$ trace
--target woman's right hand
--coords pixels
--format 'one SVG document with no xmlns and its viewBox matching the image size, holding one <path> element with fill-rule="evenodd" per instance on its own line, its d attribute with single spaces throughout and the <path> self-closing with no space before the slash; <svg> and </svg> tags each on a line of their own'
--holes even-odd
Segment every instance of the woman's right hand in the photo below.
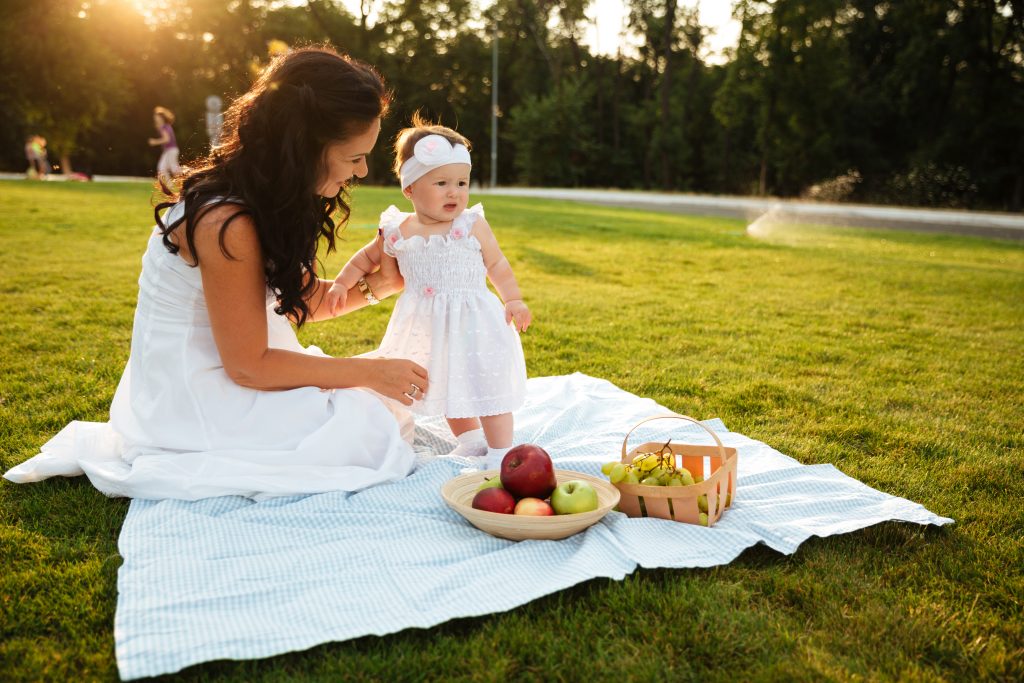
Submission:
<svg viewBox="0 0 1024 683">
<path fill-rule="evenodd" d="M 380 358 L 371 360 L 375 365 L 370 388 L 386 397 L 394 399 L 410 407 L 416 400 L 421 400 L 428 391 L 428 378 L 427 371 L 419 365 L 409 360 L 401 359 Z"/>
</svg>

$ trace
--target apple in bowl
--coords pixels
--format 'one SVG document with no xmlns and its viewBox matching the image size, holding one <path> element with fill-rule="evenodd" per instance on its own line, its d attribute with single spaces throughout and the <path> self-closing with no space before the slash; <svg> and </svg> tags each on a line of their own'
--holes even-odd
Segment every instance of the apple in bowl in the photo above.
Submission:
<svg viewBox="0 0 1024 683">
<path fill-rule="evenodd" d="M 556 514 L 551 505 L 547 502 L 538 498 L 527 497 L 520 500 L 516 503 L 514 510 L 514 514 L 519 515 L 542 516 L 550 516 Z"/>
<path fill-rule="evenodd" d="M 505 514 L 513 514 L 516 507 L 516 499 L 507 491 L 501 488 L 490 487 L 479 490 L 473 498 L 471 505 L 474 509 L 490 512 Z"/>
<path fill-rule="evenodd" d="M 543 499 L 548 498 L 557 486 L 553 463 L 547 452 L 542 448 L 534 444 L 520 444 L 510 449 L 503 458 L 500 471 L 500 480 L 503 488 L 519 499 L 526 498 L 534 498 Z"/>
<path fill-rule="evenodd" d="M 589 512 L 599 508 L 599 498 L 597 492 L 592 485 L 585 481 L 579 480 L 569 480 L 557 486 L 551 495 L 551 506 L 556 514 L 562 515 Z"/>
</svg>

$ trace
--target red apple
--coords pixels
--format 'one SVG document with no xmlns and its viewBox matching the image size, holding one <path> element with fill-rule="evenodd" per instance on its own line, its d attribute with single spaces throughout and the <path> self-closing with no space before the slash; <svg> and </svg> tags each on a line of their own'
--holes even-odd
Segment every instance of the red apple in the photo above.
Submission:
<svg viewBox="0 0 1024 683">
<path fill-rule="evenodd" d="M 527 497 L 520 500 L 516 505 L 514 510 L 514 514 L 519 515 L 542 516 L 549 516 L 554 514 L 553 508 L 545 501 L 538 498 Z"/>
<path fill-rule="evenodd" d="M 471 504 L 473 508 L 485 511 L 506 514 L 513 514 L 516 504 L 515 498 L 506 490 L 499 488 L 487 488 L 478 492 L 474 497 Z"/>
<path fill-rule="evenodd" d="M 518 498 L 530 497 L 543 499 L 548 497 L 557 485 L 551 458 L 543 448 L 533 444 L 521 444 L 510 449 L 503 458 L 500 471 L 500 479 L 504 488 Z"/>
</svg>

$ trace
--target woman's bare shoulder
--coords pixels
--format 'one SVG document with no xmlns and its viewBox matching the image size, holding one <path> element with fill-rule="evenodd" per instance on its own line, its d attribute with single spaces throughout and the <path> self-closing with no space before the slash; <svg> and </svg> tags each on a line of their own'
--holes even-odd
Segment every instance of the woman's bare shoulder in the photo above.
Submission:
<svg viewBox="0 0 1024 683">
<path fill-rule="evenodd" d="M 259 255 L 260 251 L 259 237 L 254 222 L 243 206 L 236 204 L 222 204 L 201 212 L 195 227 L 193 238 L 200 260 L 211 258 L 237 260 Z M 185 240 L 178 241 L 184 255 L 194 262 L 186 244 L 182 244 Z"/>
</svg>

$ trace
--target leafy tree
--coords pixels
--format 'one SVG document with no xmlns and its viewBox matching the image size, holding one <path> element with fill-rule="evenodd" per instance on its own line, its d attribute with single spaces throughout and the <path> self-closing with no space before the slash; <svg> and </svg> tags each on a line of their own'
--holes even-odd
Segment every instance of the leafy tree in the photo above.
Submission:
<svg viewBox="0 0 1024 683">
<path fill-rule="evenodd" d="M 50 149 L 58 154 L 64 166 L 70 167 L 69 161 L 101 123 L 115 111 L 128 95 L 119 57 L 102 36 L 101 23 L 94 14 L 84 11 L 80 3 L 66 0 L 37 3 L 30 0 L 16 0 L 6 6 L 0 24 L 0 71 L 3 84 L 3 111 L 17 120 L 23 133 L 42 133 L 48 140 Z"/>
<path fill-rule="evenodd" d="M 383 123 L 382 151 L 415 109 L 455 127 L 477 144 L 477 178 L 489 178 L 491 118 L 491 48 L 499 37 L 500 182 L 658 188 L 676 190 L 797 195 L 813 187 L 844 187 L 842 194 L 856 200 L 1022 209 L 1024 188 L 1024 0 L 736 0 L 733 9 L 742 26 L 738 44 L 726 65 L 707 65 L 700 56 L 707 31 L 691 4 L 670 0 L 629 0 L 629 28 L 638 49 L 613 56 L 591 55 L 581 40 L 590 0 L 496 0 L 483 9 L 473 0 L 362 0 L 352 12 L 339 0 L 279 3 L 275 0 L 160 0 L 143 13 L 119 0 L 8 0 L 0 5 L 0 164 L 22 169 L 24 134 L 44 134 L 55 151 L 94 172 L 152 174 L 157 155 L 145 142 L 152 134 L 152 107 L 163 104 L 177 113 L 175 128 L 186 161 L 205 152 L 204 99 L 213 93 L 227 100 L 244 91 L 274 46 L 327 42 L 378 67 L 396 93 L 393 115 Z M 369 182 L 391 183 L 390 153 L 375 154 Z"/>
</svg>

